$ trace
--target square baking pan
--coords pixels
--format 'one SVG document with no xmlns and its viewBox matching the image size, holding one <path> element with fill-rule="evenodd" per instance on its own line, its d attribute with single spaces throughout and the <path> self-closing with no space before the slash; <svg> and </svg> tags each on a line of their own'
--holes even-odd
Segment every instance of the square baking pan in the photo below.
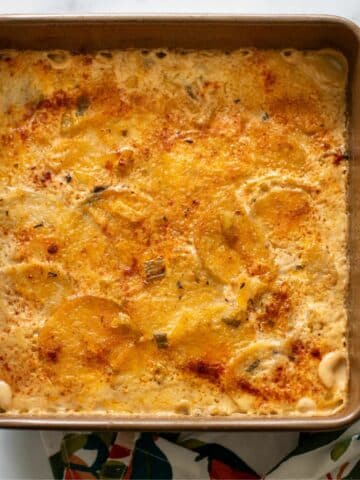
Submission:
<svg viewBox="0 0 360 480">
<path fill-rule="evenodd" d="M 328 416 L 306 417 L 255 416 L 237 415 L 227 417 L 215 416 L 204 417 L 131 415 L 127 416 L 85 414 L 68 416 L 60 415 L 35 416 L 27 414 L 0 416 L 0 428 L 26 428 L 88 430 L 105 429 L 171 430 L 323 430 L 343 427 L 360 417 L 360 166 L 360 29 L 354 24 L 342 18 L 327 16 L 209 16 L 205 15 L 169 16 L 106 16 L 0 16 L 0 48 L 31 49 L 49 49 L 58 48 L 84 51 L 88 50 L 136 47 L 140 48 L 171 47 L 198 49 L 233 49 L 241 47 L 313 49 L 332 48 L 342 50 L 349 63 L 348 111 L 349 115 L 349 151 L 350 155 L 349 192 L 348 197 L 350 221 L 349 244 L 350 266 L 350 278 L 348 298 L 349 320 L 350 379 L 348 402 L 338 414 Z"/>
</svg>

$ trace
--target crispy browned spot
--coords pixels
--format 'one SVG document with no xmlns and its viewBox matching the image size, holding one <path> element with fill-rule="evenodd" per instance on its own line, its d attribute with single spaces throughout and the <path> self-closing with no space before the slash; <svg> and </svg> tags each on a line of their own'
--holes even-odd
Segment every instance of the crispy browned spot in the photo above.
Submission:
<svg viewBox="0 0 360 480">
<path fill-rule="evenodd" d="M 265 92 L 270 92 L 273 88 L 276 82 L 276 77 L 274 73 L 270 71 L 266 71 L 264 75 L 264 84 Z"/>
<path fill-rule="evenodd" d="M 51 254 L 56 254 L 58 251 L 58 246 L 55 244 L 51 244 L 47 249 L 48 253 Z"/>
<path fill-rule="evenodd" d="M 191 372 L 199 376 L 208 380 L 213 383 L 218 383 L 220 380 L 220 378 L 224 371 L 224 367 L 219 363 L 210 363 L 206 361 L 202 360 L 193 360 L 187 363 L 187 369 Z"/>
<path fill-rule="evenodd" d="M 37 109 L 56 110 L 63 107 L 67 107 L 75 104 L 76 99 L 63 90 L 58 90 L 50 97 L 40 101 L 37 105 Z"/>
<path fill-rule="evenodd" d="M 262 403 L 267 403 L 272 401 L 290 403 L 295 402 L 304 395 L 310 392 L 315 395 L 324 388 L 319 383 L 317 377 L 317 366 L 321 357 L 318 356 L 319 349 L 315 348 L 310 345 L 304 344 L 301 340 L 296 340 L 290 345 L 289 362 L 278 366 L 272 371 L 254 378 L 245 374 L 236 379 L 236 388 L 237 388 L 256 397 Z"/>
<path fill-rule="evenodd" d="M 237 385 L 241 390 L 247 393 L 260 397 L 265 398 L 264 396 L 264 392 L 263 392 L 258 388 L 251 384 L 252 383 L 247 380 L 242 378 L 238 380 Z"/>
<path fill-rule="evenodd" d="M 259 314 L 257 316 L 256 320 L 261 330 L 268 328 L 278 327 L 282 329 L 286 326 L 289 313 L 291 309 L 291 305 L 289 295 L 286 284 L 283 284 L 278 290 L 271 293 L 270 298 L 265 300 L 263 305 L 261 305 Z"/>
<path fill-rule="evenodd" d="M 43 353 L 42 351 L 42 355 L 44 355 L 47 361 L 55 363 L 58 359 L 58 355 L 60 351 L 60 347 L 58 347 L 47 350 L 46 349 Z"/>
<path fill-rule="evenodd" d="M 310 353 L 311 353 L 312 357 L 319 359 L 321 358 L 321 353 L 319 349 L 317 348 L 313 348 L 315 349 L 312 349 Z"/>
</svg>

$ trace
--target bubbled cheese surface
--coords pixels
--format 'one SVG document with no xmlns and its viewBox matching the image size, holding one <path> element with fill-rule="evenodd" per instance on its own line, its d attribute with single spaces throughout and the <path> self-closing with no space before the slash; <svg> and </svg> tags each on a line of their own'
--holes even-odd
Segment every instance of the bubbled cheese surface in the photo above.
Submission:
<svg viewBox="0 0 360 480">
<path fill-rule="evenodd" d="M 339 52 L 328 50 L 302 52 L 248 49 L 231 51 L 114 50 L 80 54 L 62 51 L 1 51 L 0 64 L 0 369 L 2 414 L 30 412 L 35 415 L 64 412 L 121 414 L 222 415 L 250 414 L 321 415 L 338 411 L 346 402 L 348 373 L 345 302 L 348 276 L 346 183 L 347 173 L 345 94 L 348 64 Z"/>
</svg>

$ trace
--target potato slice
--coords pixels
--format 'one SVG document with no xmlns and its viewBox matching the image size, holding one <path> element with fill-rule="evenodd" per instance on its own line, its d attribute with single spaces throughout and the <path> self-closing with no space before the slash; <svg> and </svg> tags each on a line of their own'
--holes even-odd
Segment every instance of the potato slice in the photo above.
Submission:
<svg viewBox="0 0 360 480">
<path fill-rule="evenodd" d="M 314 243 L 313 245 L 309 245 L 302 256 L 301 263 L 303 269 L 298 272 L 299 278 L 304 277 L 307 281 L 304 285 L 303 292 L 310 294 L 315 298 L 322 300 L 331 292 L 332 297 L 334 293 L 332 289 L 337 285 L 339 279 L 339 275 L 336 268 L 334 260 L 328 252 L 318 244 Z M 316 290 L 313 289 L 313 285 L 317 286 Z"/>
<path fill-rule="evenodd" d="M 1 225 L 4 235 L 1 236 L 4 243 L 3 251 L 6 252 L 8 248 L 8 237 L 9 235 L 15 238 L 15 242 L 12 249 L 9 253 L 12 259 L 18 261 L 24 261 L 30 258 L 40 260 L 45 260 L 48 256 L 47 248 L 57 239 L 59 232 L 59 227 L 67 211 L 61 200 L 54 196 L 48 194 L 44 195 L 38 192 L 18 188 L 8 187 L 0 190 L 0 213 Z"/>
<path fill-rule="evenodd" d="M 217 279 L 222 282 L 230 282 L 246 272 L 252 275 L 262 275 L 271 271 L 272 265 L 269 251 L 265 245 L 265 240 L 261 231 L 256 224 L 241 207 L 235 204 L 233 209 L 220 212 L 214 209 L 205 220 L 199 222 L 195 231 L 195 245 L 205 268 Z"/>
<path fill-rule="evenodd" d="M 111 295 L 117 297 L 116 291 L 126 284 L 127 291 L 141 288 L 143 279 L 143 256 L 148 248 L 148 236 L 154 229 L 142 227 L 143 222 L 148 221 L 151 198 L 144 194 L 134 191 L 130 187 L 108 188 L 98 186 L 95 192 L 91 193 L 86 200 L 76 207 L 64 224 L 63 235 L 64 240 L 58 256 L 75 277 L 88 282 L 84 286 L 94 292 L 93 287 L 106 283 L 106 289 L 111 289 Z M 108 295 L 108 290 L 100 293 Z"/>
<path fill-rule="evenodd" d="M 134 242 L 125 236 L 117 239 L 110 238 L 93 220 L 89 213 L 81 208 L 76 208 L 64 218 L 59 237 L 58 251 L 50 256 L 62 265 L 79 283 L 79 287 L 90 294 L 112 296 L 118 298 L 120 294 L 123 281 L 123 272 L 131 266 L 136 252 Z"/>
<path fill-rule="evenodd" d="M 101 376 L 105 374 L 108 370 L 115 371 L 120 367 L 130 349 L 138 336 L 138 332 L 132 327 L 131 320 L 118 303 L 107 299 L 93 296 L 80 296 L 66 299 L 46 322 L 39 335 L 40 357 L 46 372 L 50 376 L 57 376 L 59 381 L 64 383 L 77 381 L 86 383 L 86 378 Z"/>
<path fill-rule="evenodd" d="M 265 398 L 269 383 L 267 379 L 271 377 L 278 368 L 285 368 L 288 364 L 288 358 L 282 351 L 281 342 L 260 340 L 240 350 L 232 357 L 227 366 L 225 381 L 225 390 L 232 399 L 238 406 L 240 412 L 245 412 L 252 411 L 255 406 L 259 406 L 259 402 Z"/>
<path fill-rule="evenodd" d="M 280 342 L 269 340 L 260 340 L 242 349 L 239 350 L 229 362 L 229 367 L 234 378 L 237 378 L 241 376 L 246 375 L 251 377 L 259 375 L 263 371 L 270 371 L 286 358 L 287 361 L 287 357 L 281 353 L 281 346 Z"/>
<path fill-rule="evenodd" d="M 107 213 L 107 218 L 112 217 L 118 221 L 122 219 L 132 223 L 136 223 L 145 219 L 149 213 L 152 202 L 152 198 L 144 193 L 137 191 L 128 185 L 119 185 L 121 186 L 107 188 L 99 186 L 94 188 L 94 193 L 90 195 L 84 204 L 84 208 L 88 210 L 96 222 L 103 224 L 96 213 L 100 210 Z"/>
<path fill-rule="evenodd" d="M 11 228 L 15 228 L 20 225 L 24 228 L 34 228 L 42 223 L 42 228 L 54 228 L 59 222 L 59 214 L 63 211 L 64 207 L 61 201 L 57 198 L 49 194 L 43 195 L 41 193 L 33 191 L 29 189 L 23 189 L 12 187 L 8 187 L 0 189 L 0 214 L 2 217 L 2 223 Z"/>
<path fill-rule="evenodd" d="M 312 208 L 311 199 L 305 191 L 299 189 L 283 188 L 275 188 L 259 196 L 253 204 L 252 210 L 256 216 L 265 227 L 273 244 L 282 247 L 287 246 L 293 242 L 299 242 L 304 237 L 304 233 L 308 235 L 312 233 L 309 227 L 309 218 L 311 222 Z"/>
<path fill-rule="evenodd" d="M 318 82 L 327 86 L 340 88 L 344 86 L 347 78 L 348 68 L 347 61 L 343 54 L 338 51 L 330 49 L 325 49 L 312 52 L 308 52 L 303 56 L 304 60 L 303 67 L 306 73 Z"/>
<path fill-rule="evenodd" d="M 73 283 L 71 277 L 64 272 L 59 265 L 36 262 L 31 263 L 9 266 L 0 272 L 0 277 L 3 288 L 2 292 L 6 291 L 8 295 L 13 296 L 17 302 L 19 296 L 29 305 L 34 308 L 46 311 L 49 315 L 62 300 L 73 292 Z"/>
</svg>

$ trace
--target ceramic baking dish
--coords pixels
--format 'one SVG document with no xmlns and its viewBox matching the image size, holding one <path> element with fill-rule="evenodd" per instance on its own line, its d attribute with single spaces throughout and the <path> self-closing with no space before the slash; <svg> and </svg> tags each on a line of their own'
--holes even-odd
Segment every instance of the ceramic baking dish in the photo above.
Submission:
<svg viewBox="0 0 360 480">
<path fill-rule="evenodd" d="M 360 303 L 360 57 L 360 28 L 343 18 L 324 16 L 214 16 L 199 15 L 177 16 L 110 16 L 0 16 L 0 48 L 31 49 L 49 49 L 56 48 L 76 50 L 85 50 L 136 47 L 148 48 L 155 47 L 211 48 L 229 49 L 253 46 L 261 48 L 292 48 L 306 49 L 335 48 L 341 50 L 348 59 L 350 70 L 348 101 L 350 140 L 349 148 L 350 152 L 349 201 L 350 222 L 349 249 L 351 268 L 348 300 L 349 316 L 350 381 L 348 404 L 336 415 L 316 417 L 256 417 L 244 416 L 218 417 L 185 417 L 80 415 L 64 416 L 56 415 L 37 417 L 28 414 L 0 417 L 0 427 L 17 428 L 53 428 L 78 430 L 113 429 L 160 430 L 286 430 L 321 430 L 342 427 L 360 417 Z"/>
</svg>

